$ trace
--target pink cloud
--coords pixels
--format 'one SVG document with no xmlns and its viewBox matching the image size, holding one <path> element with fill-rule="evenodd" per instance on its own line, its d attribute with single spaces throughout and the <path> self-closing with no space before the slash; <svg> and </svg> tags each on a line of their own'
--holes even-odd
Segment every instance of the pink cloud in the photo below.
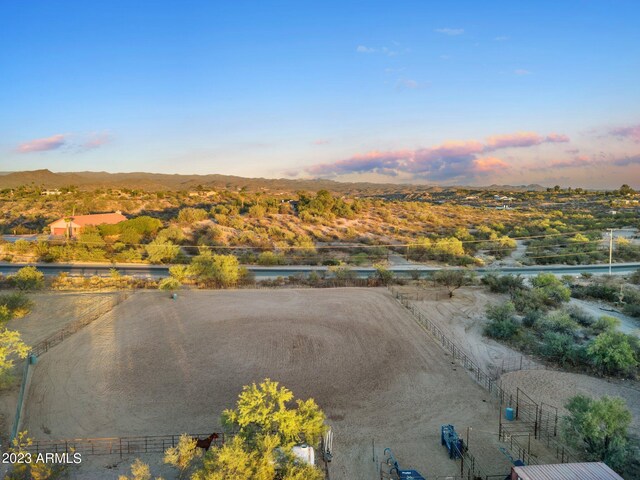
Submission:
<svg viewBox="0 0 640 480">
<path fill-rule="evenodd" d="M 65 144 L 65 135 L 61 134 L 57 134 L 47 138 L 35 139 L 21 144 L 15 149 L 19 153 L 26 153 L 55 150 L 61 147 Z"/>
<path fill-rule="evenodd" d="M 610 133 L 615 136 L 629 139 L 637 143 L 640 143 L 640 124 L 638 125 L 616 128 L 611 130 Z"/>
<path fill-rule="evenodd" d="M 347 159 L 310 166 L 305 170 L 313 175 L 334 176 L 347 174 L 374 173 L 392 176 L 396 176 L 400 174 L 411 175 L 416 178 L 426 178 L 430 180 L 466 180 L 494 173 L 503 173 L 511 167 L 503 160 L 494 156 L 482 156 L 482 153 L 503 148 L 518 147 L 527 147 L 549 142 L 555 143 L 569 141 L 566 136 L 553 133 L 545 137 L 533 132 L 520 132 L 489 137 L 485 143 L 474 140 L 461 141 L 457 140 L 446 141 L 439 145 L 412 150 L 374 151 L 355 155 Z"/>
<path fill-rule="evenodd" d="M 84 150 L 88 150 L 97 148 L 110 142 L 112 138 L 109 134 L 103 133 L 101 134 L 95 134 L 91 136 L 88 140 L 81 145 Z"/>
<path fill-rule="evenodd" d="M 533 132 L 519 132 L 511 134 L 496 135 L 488 137 L 486 141 L 487 145 L 487 150 L 493 150 L 502 148 L 519 147 L 526 147 L 540 144 L 544 142 L 544 138 Z"/>
<path fill-rule="evenodd" d="M 477 174 L 483 174 L 483 175 L 501 172 L 510 169 L 510 165 L 502 160 L 496 157 L 485 157 L 475 159 L 473 163 L 474 171 Z"/>
<path fill-rule="evenodd" d="M 569 142 L 569 137 L 562 134 L 552 133 L 544 137 L 534 132 L 515 132 L 517 133 L 490 136 L 486 140 L 486 152 L 503 148 L 528 147 L 538 145 L 545 143 L 564 143 Z"/>
<path fill-rule="evenodd" d="M 318 139 L 311 142 L 315 145 L 325 145 L 330 143 L 330 141 L 326 139 Z"/>
<path fill-rule="evenodd" d="M 552 162 L 549 168 L 569 168 L 590 166 L 595 163 L 591 158 L 585 155 L 580 155 L 570 160 L 562 161 L 556 161 Z"/>
<path fill-rule="evenodd" d="M 547 134 L 545 141 L 545 142 L 552 143 L 566 143 L 570 141 L 569 137 L 568 136 L 563 134 L 552 133 L 548 135 Z"/>
</svg>

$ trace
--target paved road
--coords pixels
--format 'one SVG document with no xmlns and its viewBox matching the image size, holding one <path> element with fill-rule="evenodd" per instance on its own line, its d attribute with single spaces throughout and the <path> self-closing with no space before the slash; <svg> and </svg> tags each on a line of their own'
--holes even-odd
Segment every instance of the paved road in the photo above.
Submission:
<svg viewBox="0 0 640 480">
<path fill-rule="evenodd" d="M 168 266 L 160 265 L 117 264 L 63 264 L 37 263 L 36 266 L 47 275 L 56 275 L 62 272 L 68 272 L 73 275 L 108 275 L 111 268 L 116 268 L 121 274 L 134 276 L 159 278 L 168 276 Z M 524 275 L 534 275 L 540 272 L 548 272 L 560 275 L 578 275 L 584 272 L 595 274 L 608 274 L 608 265 L 585 265 L 583 266 L 541 266 L 519 267 L 483 268 L 473 269 L 479 274 L 490 272 L 519 274 Z M 264 267 L 252 265 L 245 267 L 256 275 L 256 279 L 266 279 L 280 277 L 286 277 L 298 274 L 307 274 L 313 271 L 320 272 L 327 272 L 330 267 L 322 266 L 304 266 L 300 265 L 290 266 Z M 398 266 L 388 267 L 397 275 L 407 277 L 417 271 L 422 275 L 439 270 L 438 268 L 415 265 Z M 612 265 L 612 273 L 617 275 L 632 273 L 640 268 L 640 263 L 621 263 Z M 0 273 L 5 275 L 14 273 L 25 265 L 23 264 L 0 263 Z M 352 269 L 358 277 L 365 278 L 374 273 L 376 269 L 369 267 L 356 267 Z"/>
</svg>

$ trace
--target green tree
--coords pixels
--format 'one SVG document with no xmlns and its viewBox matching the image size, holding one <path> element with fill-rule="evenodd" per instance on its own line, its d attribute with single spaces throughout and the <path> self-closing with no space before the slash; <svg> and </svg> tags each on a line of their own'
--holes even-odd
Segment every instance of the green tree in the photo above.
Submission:
<svg viewBox="0 0 640 480">
<path fill-rule="evenodd" d="M 208 219 L 208 212 L 204 209 L 188 207 L 181 209 L 178 215 L 177 219 L 180 224 L 189 225 L 201 221 Z"/>
<path fill-rule="evenodd" d="M 550 306 L 558 306 L 562 303 L 570 301 L 571 292 L 569 288 L 562 284 L 562 282 L 554 275 L 550 273 L 541 273 L 532 278 L 531 282 L 535 290 L 542 294 L 545 299 L 545 303 Z"/>
<path fill-rule="evenodd" d="M 207 286 L 227 287 L 236 285 L 240 277 L 240 268 L 238 260 L 234 255 L 215 255 L 210 253 L 210 251 L 206 251 L 193 258 L 191 263 L 187 268 L 187 275 L 196 281 L 200 282 Z"/>
<path fill-rule="evenodd" d="M 301 462 L 292 454 L 292 448 L 296 443 L 303 442 L 317 447 L 321 435 L 325 432 L 324 415 L 312 399 L 294 401 L 292 392 L 273 381 L 267 379 L 258 385 L 245 386 L 238 399 L 236 409 L 223 411 L 222 422 L 226 429 L 238 434 L 232 440 L 219 447 L 215 447 L 205 456 L 203 467 L 194 473 L 191 480 L 321 480 L 324 476 L 322 471 L 313 466 Z"/>
<path fill-rule="evenodd" d="M 44 284 L 44 274 L 38 270 L 33 266 L 27 266 L 22 268 L 12 276 L 10 277 L 13 284 L 20 290 L 35 290 L 43 288 Z"/>
<path fill-rule="evenodd" d="M 25 358 L 30 350 L 28 346 L 23 343 L 19 332 L 6 329 L 5 327 L 0 327 L 0 385 L 8 383 L 11 379 L 11 373 L 14 365 L 13 354 L 21 358 Z"/>
<path fill-rule="evenodd" d="M 508 339 L 516 335 L 520 329 L 515 317 L 516 310 L 512 302 L 505 302 L 504 304 L 498 305 L 490 305 L 486 310 L 486 315 L 490 322 L 485 327 L 484 331 L 487 336 L 500 339 Z"/>
<path fill-rule="evenodd" d="M 278 383 L 266 378 L 262 383 L 245 386 L 238 399 L 236 409 L 226 409 L 222 415 L 222 423 L 228 430 L 235 431 L 249 445 L 255 445 L 258 438 L 268 433 L 277 435 L 279 439 L 279 445 L 290 447 L 301 442 L 317 447 L 321 437 L 326 428 L 324 424 L 325 416 L 313 399 L 303 400 L 295 400 L 292 392 Z M 295 402 L 295 406 L 289 405 Z"/>
<path fill-rule="evenodd" d="M 596 367 L 600 368 L 603 373 L 616 374 L 624 374 L 628 373 L 638 365 L 638 362 L 632 344 L 629 339 L 629 336 L 621 332 L 613 331 L 606 331 L 595 338 L 587 348 L 587 352 L 592 362 Z"/>
<path fill-rule="evenodd" d="M 468 272 L 461 270 L 452 270 L 446 269 L 435 272 L 433 278 L 435 282 L 446 287 L 447 288 L 449 297 L 452 298 L 454 294 L 453 292 L 468 283 L 470 279 Z"/>
<path fill-rule="evenodd" d="M 179 253 L 180 249 L 179 245 L 174 245 L 171 241 L 167 240 L 165 241 L 156 239 L 144 246 L 147 253 L 148 259 L 151 263 L 168 263 L 174 260 Z"/>
<path fill-rule="evenodd" d="M 175 278 L 170 276 L 171 277 L 164 278 L 160 281 L 158 285 L 158 289 L 167 291 L 171 291 L 175 290 L 180 289 L 182 285 L 180 281 Z"/>
<path fill-rule="evenodd" d="M 202 456 L 200 449 L 196 448 L 196 440 L 186 434 L 182 434 L 179 439 L 178 444 L 174 447 L 169 448 L 165 453 L 163 462 L 176 468 L 179 472 L 179 477 L 180 479 L 184 478 L 188 471 L 192 466 L 196 460 Z"/>
<path fill-rule="evenodd" d="M 376 271 L 375 276 L 376 280 L 382 284 L 387 285 L 392 282 L 394 277 L 394 273 L 387 268 L 381 264 L 375 264 L 374 267 Z"/>
<path fill-rule="evenodd" d="M 131 476 L 124 475 L 120 475 L 117 480 L 151 480 L 152 477 L 149 465 L 140 460 L 141 459 L 136 459 L 131 466 Z M 157 477 L 156 480 L 162 480 L 161 477 Z"/>
<path fill-rule="evenodd" d="M 15 463 L 5 477 L 6 480 L 52 480 L 62 478 L 66 470 L 66 466 L 59 464 L 52 464 L 44 462 L 35 462 L 35 456 L 32 456 L 33 461 L 30 463 L 25 462 Z M 28 449 L 33 443 L 32 439 L 28 437 L 27 431 L 21 431 L 13 440 L 10 447 L 8 449 L 8 453 L 20 456 L 28 453 Z"/>
<path fill-rule="evenodd" d="M 598 400 L 582 395 L 578 395 L 571 398 L 565 406 L 570 414 L 562 420 L 563 435 L 570 444 L 583 452 L 587 460 L 594 461 L 604 461 L 612 468 L 618 470 L 622 469 L 626 463 L 628 451 L 627 430 L 632 420 L 632 416 L 623 399 L 605 396 Z"/>
<path fill-rule="evenodd" d="M 186 265 L 174 265 L 169 267 L 169 272 L 170 276 L 174 278 L 180 282 L 182 282 L 186 279 L 188 274 Z"/>
<path fill-rule="evenodd" d="M 205 458 L 203 467 L 192 475 L 192 480 L 242 480 L 246 479 L 265 480 L 272 480 L 276 478 L 276 456 L 275 449 L 278 445 L 276 436 L 267 436 L 262 438 L 256 447 L 252 449 L 248 448 L 240 437 L 236 437 L 221 447 L 214 448 Z"/>
</svg>

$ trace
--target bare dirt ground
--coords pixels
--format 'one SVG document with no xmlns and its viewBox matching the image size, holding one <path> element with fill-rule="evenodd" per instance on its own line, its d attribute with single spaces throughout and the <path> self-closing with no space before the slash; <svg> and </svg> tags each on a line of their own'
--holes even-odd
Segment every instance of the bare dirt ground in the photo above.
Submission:
<svg viewBox="0 0 640 480">
<path fill-rule="evenodd" d="M 17 330 L 21 335 L 23 342 L 30 346 L 44 339 L 63 328 L 67 324 L 81 317 L 86 311 L 110 304 L 115 293 L 65 293 L 43 292 L 29 294 L 29 298 L 35 303 L 32 310 L 26 317 L 9 321 L 6 326 L 10 330 Z M 14 369 L 16 380 L 13 384 L 0 391 L 0 430 L 4 436 L 8 434 L 15 414 L 18 392 L 23 366 L 23 360 L 15 360 L 16 365 Z"/>
<path fill-rule="evenodd" d="M 497 413 L 488 396 L 461 368 L 456 366 L 385 289 L 306 289 L 218 291 L 185 291 L 174 301 L 162 292 L 140 292 L 42 356 L 35 368 L 27 403 L 24 425 L 36 439 L 172 434 L 181 432 L 212 431 L 219 429 L 218 417 L 224 408 L 232 407 L 243 385 L 269 377 L 290 388 L 298 398 L 315 398 L 335 431 L 335 456 L 331 468 L 332 478 L 375 479 L 383 448 L 390 446 L 404 468 L 414 467 L 427 475 L 455 474 L 457 467 L 439 444 L 439 425 L 453 422 L 462 432 L 468 425 L 479 432 L 497 432 Z M 76 473 L 76 478 L 109 478 L 114 469 Z M 484 460 L 502 472 L 505 462 L 489 460 L 498 450 L 490 448 Z"/>
<path fill-rule="evenodd" d="M 429 287 L 421 288 L 413 286 L 399 289 L 408 294 L 413 304 L 434 323 L 440 327 L 449 338 L 471 356 L 478 366 L 485 371 L 492 374 L 498 375 L 505 364 L 512 364 L 515 360 L 520 358 L 522 354 L 510 348 L 483 335 L 483 330 L 486 323 L 485 310 L 488 305 L 505 301 L 506 297 L 489 293 L 482 287 L 464 287 L 455 291 L 453 298 L 449 298 L 446 289 Z M 530 364 L 534 361 L 529 359 Z"/>
<path fill-rule="evenodd" d="M 563 407 L 572 396 L 580 394 L 598 398 L 604 395 L 616 396 L 624 398 L 633 415 L 632 426 L 634 430 L 640 429 L 640 382 L 598 378 L 586 375 L 566 372 L 547 370 L 524 370 L 504 374 L 501 378 L 502 385 L 511 390 L 515 390 L 517 386 L 522 389 L 535 401 L 548 403 L 559 408 L 562 415 L 568 413 Z"/>
</svg>

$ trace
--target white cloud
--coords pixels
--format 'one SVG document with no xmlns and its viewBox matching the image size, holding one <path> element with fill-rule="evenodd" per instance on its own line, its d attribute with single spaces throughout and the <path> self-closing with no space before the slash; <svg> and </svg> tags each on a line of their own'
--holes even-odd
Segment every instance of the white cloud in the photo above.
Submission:
<svg viewBox="0 0 640 480">
<path fill-rule="evenodd" d="M 367 47 L 362 45 L 358 45 L 356 49 L 356 52 L 361 53 L 373 53 L 377 51 L 373 48 Z"/>
<path fill-rule="evenodd" d="M 447 35 L 452 36 L 462 35 L 464 33 L 464 29 L 458 28 L 438 28 L 440 29 L 435 29 L 435 32 Z"/>
</svg>

